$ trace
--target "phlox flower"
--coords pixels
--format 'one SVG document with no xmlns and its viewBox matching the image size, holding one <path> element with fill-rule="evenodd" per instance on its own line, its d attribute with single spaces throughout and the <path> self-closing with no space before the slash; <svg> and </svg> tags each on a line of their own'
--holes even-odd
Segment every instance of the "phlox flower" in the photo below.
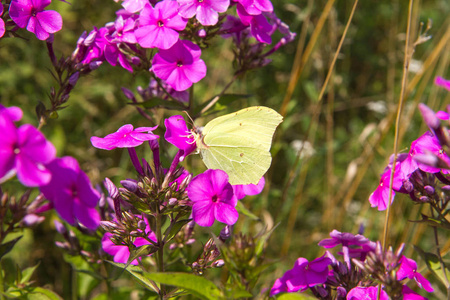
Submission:
<svg viewBox="0 0 450 300">
<path fill-rule="evenodd" d="M 2 18 L 0 18 L 0 38 L 4 35 L 5 31 L 5 24 Z M 0 1 L 0 16 L 2 16 L 3 12 L 3 6 Z"/>
<path fill-rule="evenodd" d="M 135 26 L 135 20 L 132 16 L 126 17 L 119 15 L 115 21 L 111 26 L 106 26 L 113 32 L 105 37 L 112 43 L 118 43 L 122 42 L 126 43 L 135 44 L 136 40 L 134 32 Z"/>
<path fill-rule="evenodd" d="M 215 220 L 232 226 L 237 220 L 239 215 L 235 207 L 237 204 L 237 199 L 234 194 L 231 184 L 228 181 L 228 175 L 223 170 L 218 170 L 208 169 L 207 171 L 194 177 L 187 188 L 187 193 L 189 198 L 193 203 L 192 211 L 193 219 L 198 225 L 206 227 L 212 226 Z"/>
<path fill-rule="evenodd" d="M 132 124 L 126 124 L 121 127 L 114 133 L 109 134 L 102 138 L 94 136 L 90 139 L 93 146 L 97 148 L 107 150 L 111 150 L 117 148 L 126 148 L 135 147 L 141 145 L 145 141 L 154 140 L 160 137 L 151 132 L 158 127 L 139 127 L 134 130 Z"/>
<path fill-rule="evenodd" d="M 44 8 L 48 6 L 51 2 L 51 0 L 12 0 L 10 5 L 9 12 L 11 19 L 21 28 L 27 28 L 27 30 L 35 34 L 38 39 L 43 40 L 47 39 L 51 33 L 54 33 L 58 31 L 62 28 L 62 16 L 57 12 L 52 10 L 44 11 Z"/>
<path fill-rule="evenodd" d="M 356 287 L 350 290 L 348 294 L 346 299 L 349 300 L 377 300 L 378 298 L 378 287 L 376 286 L 372 286 L 368 287 Z M 387 294 L 384 290 L 381 290 L 380 296 L 379 300 L 389 300 L 389 296 Z"/>
<path fill-rule="evenodd" d="M 271 36 L 275 28 L 271 25 L 263 14 L 255 14 L 257 15 L 248 14 L 240 4 L 237 4 L 237 12 L 241 20 L 244 25 L 250 26 L 251 33 L 256 40 L 262 43 L 270 44 L 272 40 L 271 41 Z"/>
<path fill-rule="evenodd" d="M 130 249 L 125 245 L 118 245 L 114 244 L 111 240 L 112 234 L 108 232 L 106 232 L 103 237 L 101 242 L 103 250 L 107 253 L 113 256 L 114 262 L 121 263 L 127 263 L 130 255 Z M 134 247 L 139 247 L 145 245 L 151 244 L 152 243 L 142 237 L 136 237 L 133 242 Z M 145 232 L 149 238 L 153 241 L 157 241 L 156 235 L 151 231 L 147 220 L 144 218 L 146 225 Z M 138 265 L 137 258 L 130 263 L 134 265 Z"/>
<path fill-rule="evenodd" d="M 402 280 L 406 278 L 413 279 L 414 279 L 419 286 L 420 287 L 424 289 L 428 292 L 433 292 L 434 290 L 429 281 L 419 273 L 417 271 L 417 264 L 415 261 L 404 256 L 402 256 L 400 260 L 400 267 L 397 272 L 397 280 Z"/>
<path fill-rule="evenodd" d="M 144 7 L 148 2 L 148 0 L 124 0 L 122 4 L 122 5 L 125 9 L 127 11 L 131 13 L 135 13 L 142 10 Z"/>
<path fill-rule="evenodd" d="M 196 143 L 194 137 L 191 132 L 187 127 L 186 123 L 184 119 L 181 115 L 176 115 L 165 119 L 164 123 L 166 128 L 166 131 L 164 137 L 167 141 L 181 150 L 184 150 L 184 155 L 186 156 L 193 152 L 196 148 Z"/>
<path fill-rule="evenodd" d="M 325 239 L 319 242 L 318 245 L 323 247 L 326 248 L 333 248 L 338 245 L 342 244 L 344 246 L 362 246 L 370 242 L 370 240 L 362 235 L 359 234 L 355 235 L 345 232 L 340 232 L 336 230 L 333 230 L 330 234 L 331 239 Z"/>
<path fill-rule="evenodd" d="M 187 18 L 192 18 L 195 14 L 197 19 L 202 25 L 207 26 L 213 25 L 217 24 L 218 20 L 218 12 L 225 12 L 228 8 L 230 4 L 230 0 L 177 0 L 179 4 L 179 13 L 182 17 Z"/>
<path fill-rule="evenodd" d="M 246 196 L 256 195 L 262 192 L 263 189 L 265 184 L 265 180 L 263 176 L 259 181 L 258 184 L 238 185 L 232 185 L 234 193 L 238 200 L 242 199 Z"/>
<path fill-rule="evenodd" d="M 139 22 L 139 27 L 135 32 L 136 38 L 139 44 L 140 45 L 145 48 L 151 48 L 168 49 L 174 45 L 178 41 L 179 37 L 178 31 L 182 30 L 186 27 L 187 21 L 182 18 L 178 13 L 178 6 L 176 0 L 164 0 L 156 4 L 154 8 L 149 4 L 146 5 L 140 13 Z"/>
<path fill-rule="evenodd" d="M 92 186 L 87 176 L 80 168 L 77 160 L 72 157 L 66 156 L 67 157 L 57 158 L 47 165 L 48 170 L 53 174 L 49 183 L 40 187 L 41 191 L 47 199 L 51 202 L 61 218 L 73 226 L 78 222 L 88 228 L 94 230 L 98 227 L 100 220 L 100 216 L 96 208 L 100 198 L 100 194 Z"/>
<path fill-rule="evenodd" d="M 271 296 L 283 292 L 291 292 L 304 291 L 310 287 L 326 282 L 328 274 L 328 266 L 332 263 L 331 259 L 324 255 L 310 262 L 306 259 L 301 257 L 297 259 L 292 269 L 285 272 L 281 278 L 277 279 L 270 293 Z"/>
<path fill-rule="evenodd" d="M 180 40 L 167 50 L 160 50 L 154 57 L 152 63 L 152 69 L 156 76 L 166 81 L 171 87 L 177 91 L 182 91 L 188 89 L 192 84 L 201 80 L 206 74 L 206 65 L 202 59 L 200 59 L 201 52 L 200 47 L 189 41 L 182 41 Z"/>
<path fill-rule="evenodd" d="M 445 161 L 450 165 L 450 158 L 446 154 L 438 139 L 430 132 L 428 131 L 425 133 L 411 144 L 410 155 L 413 157 L 417 155 L 422 155 L 426 154 L 431 153 L 435 155 Z M 424 164 L 418 162 L 418 168 L 425 172 L 432 173 L 437 173 L 441 171 L 445 174 L 450 173 L 449 170 L 442 169 Z"/>
<path fill-rule="evenodd" d="M 389 198 L 390 182 L 391 170 L 389 167 L 381 176 L 379 185 L 378 186 L 375 190 L 369 197 L 369 201 L 371 205 L 371 207 L 377 207 L 379 211 L 383 211 L 387 209 Z M 395 194 L 394 190 L 391 190 L 391 203 L 393 202 L 395 195 Z"/>
<path fill-rule="evenodd" d="M 30 124 L 25 124 L 17 128 L 10 117 L 11 110 L 5 109 L 1 109 L 0 114 L 0 183 L 16 174 L 19 180 L 23 185 L 31 187 L 39 186 L 48 183 L 51 178 L 51 174 L 45 165 L 54 159 L 56 154 L 56 148 L 48 141 L 47 141 L 43 134 Z"/>
<path fill-rule="evenodd" d="M 273 6 L 270 0 L 234 0 L 234 1 L 239 3 L 246 12 L 247 14 L 252 15 L 259 15 L 263 12 L 272 12 L 273 10 Z"/>
<path fill-rule="evenodd" d="M 439 76 L 435 78 L 435 83 L 436 85 L 444 88 L 449 91 L 450 91 L 450 80 L 447 80 L 442 77 Z"/>
</svg>

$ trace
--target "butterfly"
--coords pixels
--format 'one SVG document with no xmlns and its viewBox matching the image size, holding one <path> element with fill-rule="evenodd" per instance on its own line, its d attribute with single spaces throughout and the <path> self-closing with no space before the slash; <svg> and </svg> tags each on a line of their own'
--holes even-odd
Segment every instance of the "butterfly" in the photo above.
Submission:
<svg viewBox="0 0 450 300">
<path fill-rule="evenodd" d="M 281 115 L 271 108 L 260 106 L 256 106 L 243 109 L 233 113 L 218 117 L 207 123 L 203 130 L 194 129 L 192 133 L 195 139 L 196 145 L 204 162 L 208 169 L 220 169 L 226 172 L 229 177 L 229 182 L 233 185 L 257 184 L 260 179 L 267 171 L 271 164 L 272 156 L 271 158 L 270 149 L 274 132 L 283 119 Z"/>
</svg>

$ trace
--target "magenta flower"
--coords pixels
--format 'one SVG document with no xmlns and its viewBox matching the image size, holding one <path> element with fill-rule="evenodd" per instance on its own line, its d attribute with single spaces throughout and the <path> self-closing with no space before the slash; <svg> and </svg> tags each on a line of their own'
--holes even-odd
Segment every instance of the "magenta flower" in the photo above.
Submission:
<svg viewBox="0 0 450 300">
<path fill-rule="evenodd" d="M 121 263 L 127 263 L 130 255 L 130 249 L 125 245 L 118 245 L 114 244 L 111 240 L 112 234 L 108 232 L 106 232 L 103 237 L 101 242 L 103 250 L 107 253 L 113 256 L 114 262 Z M 151 244 L 152 243 L 142 237 L 136 237 L 133 242 L 134 247 L 139 247 L 145 245 Z M 145 232 L 150 239 L 155 242 L 157 241 L 156 235 L 151 231 L 147 220 L 144 218 L 146 226 Z M 130 263 L 134 265 L 138 265 L 137 258 Z"/>
<path fill-rule="evenodd" d="M 234 195 L 232 187 L 228 180 L 228 175 L 223 170 L 214 170 L 210 169 L 193 178 L 187 188 L 188 197 L 193 202 L 192 213 L 194 221 L 199 225 L 206 227 L 212 226 L 215 220 L 232 226 L 237 220 L 239 215 L 235 207 L 237 204 L 237 199 Z"/>
<path fill-rule="evenodd" d="M 259 184 L 237 185 L 232 185 L 234 193 L 238 200 L 243 199 L 245 196 L 256 195 L 262 192 L 263 189 L 265 184 L 265 180 L 263 176 L 258 183 Z"/>
<path fill-rule="evenodd" d="M 252 15 L 259 15 L 263 12 L 272 12 L 273 10 L 273 6 L 270 0 L 235 0 L 233 1 L 237 2 L 243 7 L 247 14 Z"/>
<path fill-rule="evenodd" d="M 22 110 L 18 107 L 14 106 L 8 107 L 6 107 L 1 104 L 0 105 L 0 114 L 6 114 L 9 118 L 10 119 L 15 122 L 20 121 L 23 115 L 23 114 Z M 1 3 L 0 6 L 1 7 L 2 7 Z"/>
<path fill-rule="evenodd" d="M 58 12 L 50 10 L 44 12 L 44 8 L 48 6 L 51 2 L 51 0 L 12 0 L 9 10 L 10 18 L 21 28 L 27 28 L 27 30 L 35 34 L 38 39 L 43 40 L 47 39 L 51 33 L 54 33 L 58 31 L 62 28 L 62 18 Z"/>
<path fill-rule="evenodd" d="M 217 24 L 218 20 L 218 12 L 225 12 L 228 8 L 230 4 L 230 0 L 177 0 L 180 6 L 179 9 L 179 14 L 183 17 L 188 19 L 192 18 L 195 14 L 197 19 L 202 25 L 206 26 L 213 25 Z"/>
<path fill-rule="evenodd" d="M 428 131 L 420 137 L 411 144 L 410 154 L 413 158 L 417 155 L 433 154 L 438 157 L 445 161 L 450 166 L 450 158 L 446 154 L 438 139 L 430 132 Z M 425 172 L 432 173 L 437 173 L 441 171 L 441 169 L 439 168 L 420 163 L 418 163 L 418 168 Z M 443 174 L 449 174 L 450 172 L 449 170 L 442 169 Z"/>
<path fill-rule="evenodd" d="M 44 165 L 48 163 L 54 159 L 56 154 L 56 150 L 50 142 L 46 140 L 43 134 L 30 124 L 25 124 L 16 128 L 7 111 L 1 110 L 5 113 L 0 113 L 0 146 L 0 182 L 5 181 L 15 174 L 23 185 L 31 187 L 39 186 L 48 183 L 51 178 L 51 174 Z"/>
<path fill-rule="evenodd" d="M 100 194 L 93 188 L 86 174 L 81 170 L 77 161 L 73 157 L 65 156 L 67 157 L 57 158 L 47 165 L 52 175 L 51 179 L 49 183 L 40 187 L 41 191 L 44 195 L 53 205 L 55 209 L 62 218 L 70 224 L 74 225 L 78 222 L 90 229 L 94 230 L 98 227 L 100 220 L 100 216 L 96 208 L 100 198 Z"/>
<path fill-rule="evenodd" d="M 94 136 L 90 139 L 93 146 L 97 148 L 107 150 L 111 150 L 117 148 L 126 148 L 135 147 L 141 145 L 145 141 L 154 140 L 159 138 L 159 136 L 152 133 L 157 127 L 141 127 L 134 129 L 131 124 L 126 124 L 118 129 L 117 132 L 109 134 L 103 138 L 98 137 Z"/>
<path fill-rule="evenodd" d="M 112 33 L 106 36 L 109 42 L 114 43 L 119 43 L 121 42 L 133 44 L 137 43 L 134 32 L 135 26 L 135 20 L 132 16 L 123 18 L 120 14 L 112 25 L 107 27 Z"/>
<path fill-rule="evenodd" d="M 346 299 L 349 300 L 362 300 L 360 299 L 369 300 L 377 300 L 378 298 L 378 287 L 374 286 L 369 286 L 371 287 L 356 287 L 350 290 L 348 294 Z M 384 290 L 381 290 L 380 298 L 378 299 L 383 300 L 389 300 L 389 296 L 387 294 Z"/>
<path fill-rule="evenodd" d="M 323 247 L 326 248 L 333 248 L 338 245 L 341 244 L 344 246 L 353 246 L 351 245 L 361 246 L 366 244 L 371 241 L 370 240 L 362 235 L 358 234 L 354 235 L 350 233 L 342 232 L 336 231 L 338 230 L 333 230 L 330 234 L 331 239 L 325 239 L 319 242 L 318 245 Z"/>
<path fill-rule="evenodd" d="M 271 44 L 271 36 L 275 28 L 269 23 L 264 15 L 260 14 L 254 15 L 248 14 L 239 3 L 237 6 L 237 12 L 241 20 L 244 25 L 250 26 L 251 33 L 256 40 L 262 43 Z"/>
<path fill-rule="evenodd" d="M 171 87 L 177 91 L 182 91 L 188 89 L 192 84 L 201 80 L 206 74 L 206 65 L 203 60 L 200 59 L 201 52 L 200 47 L 189 41 L 177 41 L 170 49 L 164 50 L 160 50 L 154 57 L 152 63 L 152 69 L 156 76 L 166 81 Z"/>
<path fill-rule="evenodd" d="M 435 78 L 435 83 L 436 85 L 444 88 L 449 91 L 450 91 L 450 80 L 447 80 L 442 77 L 439 76 Z"/>
<path fill-rule="evenodd" d="M 182 18 L 178 13 L 178 6 L 175 0 L 164 0 L 156 4 L 154 8 L 149 4 L 146 5 L 140 13 L 139 22 L 139 27 L 135 32 L 136 37 L 139 44 L 140 45 L 145 48 L 151 48 L 168 49 L 174 45 L 179 39 L 179 33 L 176 31 L 181 31 L 186 27 L 187 21 Z"/>
<path fill-rule="evenodd" d="M 0 20 L 0 38 L 4 35 L 5 31 L 5 24 L 3 19 L 1 17 Z M 0 1 L 0 16 L 2 16 L 3 12 L 3 6 Z"/>
<path fill-rule="evenodd" d="M 380 182 L 378 187 L 375 190 L 369 197 L 369 201 L 371 205 L 371 207 L 377 207 L 379 211 L 383 211 L 387 209 L 389 198 L 389 194 L 390 186 L 389 188 L 391 172 L 391 168 L 387 168 L 387 169 L 381 176 Z M 394 190 L 392 190 L 391 193 L 391 205 L 393 201 L 394 200 L 395 194 Z"/>
<path fill-rule="evenodd" d="M 127 11 L 131 13 L 135 13 L 142 10 L 144 7 L 148 2 L 148 0 L 124 0 L 122 4 L 122 5 L 125 9 Z"/>
<path fill-rule="evenodd" d="M 196 148 L 196 143 L 191 131 L 187 127 L 186 123 L 184 119 L 181 115 L 177 115 L 166 118 L 164 122 L 166 129 L 164 137 L 167 141 L 181 150 L 184 150 L 184 156 L 186 156 L 193 152 Z"/>
<path fill-rule="evenodd" d="M 406 285 L 403 285 L 402 289 L 403 299 L 404 300 L 428 300 L 427 298 L 420 295 L 416 293 L 412 290 Z"/>
<path fill-rule="evenodd" d="M 417 271 L 417 264 L 415 261 L 404 256 L 402 256 L 400 260 L 400 267 L 398 271 L 397 272 L 397 280 L 402 280 L 406 278 L 413 279 L 415 280 L 419 287 L 423 288 L 424 289 L 428 292 L 433 292 L 434 290 L 429 281 L 419 273 Z"/>
<path fill-rule="evenodd" d="M 271 290 L 270 296 L 283 292 L 291 292 L 304 291 L 310 287 L 314 287 L 316 285 L 321 284 L 326 282 L 328 274 L 328 266 L 332 263 L 331 259 L 324 255 L 310 262 L 304 258 L 298 258 L 292 269 L 285 272 L 283 276 L 277 280 Z"/>
</svg>

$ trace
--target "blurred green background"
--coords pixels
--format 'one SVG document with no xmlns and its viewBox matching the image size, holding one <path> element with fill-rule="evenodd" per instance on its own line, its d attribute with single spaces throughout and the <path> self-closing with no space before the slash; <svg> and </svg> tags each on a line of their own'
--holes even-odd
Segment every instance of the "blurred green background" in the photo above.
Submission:
<svg viewBox="0 0 450 300">
<path fill-rule="evenodd" d="M 285 120 L 277 131 L 272 151 L 274 159 L 266 179 L 266 188 L 262 194 L 244 199 L 243 204 L 264 221 L 257 223 L 242 216 L 234 229 L 255 234 L 265 226 L 271 227 L 278 224 L 266 250 L 267 260 L 277 262 L 261 280 L 259 286 L 269 288 L 275 278 L 291 267 L 298 256 L 313 259 L 323 253 L 316 243 L 327 236 L 332 229 L 355 233 L 364 225 L 366 236 L 373 240 L 381 240 L 385 214 L 369 207 L 368 197 L 379 183 L 379 175 L 383 170 L 393 149 L 395 115 L 399 98 L 403 68 L 405 36 L 409 2 L 396 0 L 360 1 L 339 55 L 330 81 L 321 103 L 317 100 L 352 8 L 353 1 L 336 1 L 329 14 L 323 16 L 328 1 L 273 1 L 276 13 L 297 35 L 295 40 L 272 55 L 273 62 L 266 67 L 249 72 L 231 86 L 229 92 L 253 95 L 252 97 L 234 102 L 222 114 L 252 105 L 264 105 L 279 110 L 285 105 Z M 128 123 L 138 126 L 150 126 L 128 102 L 121 91 L 121 86 L 133 90 L 148 85 L 149 75 L 145 72 L 132 74 L 119 67 L 113 67 L 105 63 L 97 70 L 80 79 L 69 100 L 67 108 L 59 112 L 59 118 L 50 121 L 42 130 L 58 149 L 58 156 L 70 155 L 76 157 L 95 185 L 107 177 L 118 183 L 120 179 L 134 177 L 126 150 L 103 151 L 93 148 L 88 140 L 92 135 L 103 136 Z M 437 110 L 450 103 L 450 93 L 433 85 L 436 75 L 450 78 L 448 69 L 450 49 L 450 3 L 445 0 L 414 1 L 410 36 L 414 42 L 420 34 L 420 28 L 432 20 L 432 26 L 427 33 L 431 39 L 415 47 L 407 77 L 406 101 L 402 115 L 400 149 L 405 153 L 411 142 L 422 134 L 426 129 L 417 111 L 417 104 L 422 102 Z M 39 101 L 49 106 L 48 95 L 55 82 L 49 71 L 52 67 L 47 55 L 45 43 L 24 30 L 20 30 L 22 38 L 4 38 L 0 40 L 0 100 L 2 104 L 19 106 L 25 111 L 23 121 L 38 125 L 35 108 Z M 63 297 L 70 294 L 72 273 L 61 252 L 54 244 L 56 237 L 51 220 L 56 217 L 49 214 L 47 220 L 32 230 L 27 230 L 27 236 L 10 256 L 11 260 L 26 266 L 41 262 L 37 284 L 48 285 Z M 55 0 L 49 8 L 61 12 L 64 22 L 63 29 L 55 35 L 55 49 L 57 57 L 70 55 L 80 34 L 113 21 L 120 5 L 109 0 L 73 0 L 71 5 Z M 412 244 L 429 251 L 433 250 L 431 229 L 408 221 L 419 218 L 421 208 L 402 195 L 397 195 L 393 207 L 389 241 L 396 248 L 403 242 L 407 243 L 406 254 L 414 257 Z M 208 67 L 208 74 L 195 88 L 195 102 L 199 104 L 217 94 L 233 75 L 231 41 L 217 38 L 201 55 Z M 197 175 L 204 168 L 198 156 L 187 160 Z M 164 161 L 167 167 L 176 149 L 164 144 Z M 297 81 L 292 78 L 298 68 L 294 62 L 297 54 L 305 61 Z M 315 39 L 311 39 L 322 15 L 326 21 Z M 442 235 L 444 254 L 450 248 L 448 236 Z M 150 158 L 149 148 L 145 146 L 138 149 L 140 155 Z M 178 112 L 160 110 L 159 119 Z M 295 88 L 290 98 L 286 96 L 290 80 Z M 297 160 L 298 146 L 306 145 L 301 158 Z M 217 235 L 222 227 L 217 223 L 213 230 Z M 163 137 L 164 129 L 161 125 L 156 133 Z M 305 49 L 312 46 L 310 55 L 305 56 Z M 313 117 L 315 111 L 321 111 L 317 118 Z M 11 190 L 18 186 L 13 183 L 9 185 Z"/>
</svg>

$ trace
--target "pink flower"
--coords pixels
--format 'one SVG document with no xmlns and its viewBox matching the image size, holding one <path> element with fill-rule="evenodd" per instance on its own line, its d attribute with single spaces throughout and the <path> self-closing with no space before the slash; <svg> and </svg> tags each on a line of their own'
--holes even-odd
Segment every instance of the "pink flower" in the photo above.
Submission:
<svg viewBox="0 0 450 300">
<path fill-rule="evenodd" d="M 93 188 L 86 174 L 81 170 L 77 161 L 72 157 L 68 156 L 54 159 L 47 167 L 52 174 L 51 181 L 47 184 L 39 188 L 44 195 L 53 205 L 55 209 L 62 218 L 73 226 L 78 221 L 86 227 L 94 230 L 98 227 L 100 220 L 100 216 L 96 208 L 101 195 Z"/>
<path fill-rule="evenodd" d="M 33 187 L 42 185 L 48 183 L 51 178 L 51 174 L 44 165 L 48 163 L 54 159 L 56 154 L 56 150 L 50 142 L 46 140 L 43 134 L 30 124 L 24 124 L 17 129 L 10 117 L 12 115 L 4 108 L 0 114 L 0 147 L 0 182 L 4 181 L 12 176 L 16 173 L 20 182 L 26 186 Z"/>
<path fill-rule="evenodd" d="M 201 226 L 207 227 L 212 226 L 215 220 L 232 226 L 237 220 L 239 215 L 235 207 L 237 204 L 237 199 L 234 195 L 232 187 L 228 180 L 228 176 L 223 170 L 214 170 L 210 169 L 194 177 L 187 188 L 188 197 L 193 202 L 192 213 L 194 221 Z"/>
<path fill-rule="evenodd" d="M 0 114 L 4 114 L 5 113 L 11 120 L 15 122 L 20 121 L 23 115 L 23 114 L 22 110 L 18 107 L 14 106 L 8 107 L 6 107 L 0 104 Z M 1 4 L 0 7 L 2 7 Z"/>
<path fill-rule="evenodd" d="M 200 47 L 189 41 L 178 41 L 170 48 L 166 50 L 160 50 L 154 57 L 152 63 L 152 69 L 156 76 L 166 81 L 171 87 L 177 91 L 182 91 L 188 89 L 192 84 L 201 80 L 206 74 L 206 65 L 203 60 L 200 59 L 201 52 Z"/>
<path fill-rule="evenodd" d="M 378 287 L 374 286 L 369 286 L 371 287 L 356 287 L 350 290 L 348 294 L 347 295 L 347 300 L 377 300 L 378 298 Z M 379 300 L 389 300 L 389 296 L 387 294 L 384 290 L 381 290 L 380 296 Z"/>
<path fill-rule="evenodd" d="M 112 234 L 108 232 L 106 232 L 103 237 L 101 242 L 103 250 L 107 253 L 113 256 L 114 262 L 121 263 L 127 263 L 130 255 L 130 249 L 125 245 L 118 245 L 114 244 L 111 240 Z M 152 243 L 142 237 L 136 237 L 133 242 L 134 247 L 138 247 L 151 244 Z M 151 231 L 147 220 L 144 218 L 146 226 L 145 232 L 149 238 L 153 241 L 157 241 L 156 235 Z M 137 258 L 130 263 L 134 265 L 138 265 Z"/>
<path fill-rule="evenodd" d="M 435 78 L 435 83 L 436 85 L 444 88 L 449 91 L 450 91 L 450 80 L 447 80 L 442 77 L 439 76 Z"/>
<path fill-rule="evenodd" d="M 5 31 L 5 24 L 3 19 L 1 17 L 0 20 L 0 38 L 4 35 Z M 0 17 L 3 13 L 3 3 L 2 5 L 0 1 Z"/>
<path fill-rule="evenodd" d="M 43 40 L 47 39 L 50 33 L 54 33 L 58 31 L 62 28 L 62 18 L 58 12 L 50 10 L 51 11 L 44 11 L 44 8 L 48 6 L 51 2 L 51 0 L 12 0 L 9 10 L 10 18 L 21 28 L 27 28 L 27 30 L 35 34 L 38 39 Z"/>
<path fill-rule="evenodd" d="M 301 257 L 297 259 L 293 268 L 284 273 L 284 274 L 281 278 L 277 279 L 271 290 L 270 296 L 283 292 L 291 292 L 304 291 L 310 287 L 326 282 L 328 274 L 328 266 L 332 263 L 331 259 L 324 255 L 310 262 L 306 259 Z"/>
<path fill-rule="evenodd" d="M 237 6 L 237 12 L 243 24 L 248 26 L 249 24 L 253 36 L 258 42 L 270 44 L 271 42 L 271 36 L 274 30 L 273 26 L 267 21 L 266 17 L 261 14 L 254 15 L 248 14 L 239 3 Z"/>
<path fill-rule="evenodd" d="M 256 195 L 262 192 L 263 189 L 265 184 L 265 180 L 263 176 L 258 183 L 259 184 L 237 185 L 232 185 L 234 193 L 238 200 L 242 199 L 246 196 L 249 195 Z"/>
<path fill-rule="evenodd" d="M 218 12 L 225 12 L 228 8 L 230 4 L 230 0 L 177 0 L 180 6 L 179 9 L 179 13 L 182 17 L 187 18 L 192 18 L 195 14 L 197 19 L 202 25 L 206 26 L 213 25 L 217 24 L 218 20 Z"/>
<path fill-rule="evenodd" d="M 414 279 L 419 286 L 420 287 L 424 289 L 428 292 L 433 292 L 434 290 L 429 281 L 419 273 L 417 271 L 417 264 L 415 261 L 404 256 L 402 256 L 400 260 L 400 267 L 398 271 L 397 272 L 397 280 L 402 280 L 406 278 L 413 279 Z"/>
<path fill-rule="evenodd" d="M 165 119 L 164 123 L 166 128 L 166 131 L 164 137 L 167 141 L 181 150 L 184 150 L 184 156 L 186 156 L 193 152 L 196 148 L 196 143 L 194 137 L 191 132 L 187 127 L 186 123 L 184 119 L 181 115 L 176 115 Z"/>
<path fill-rule="evenodd" d="M 239 3 L 245 10 L 247 14 L 252 15 L 259 15 L 263 12 L 272 12 L 273 10 L 273 6 L 270 0 L 234 0 L 234 1 Z"/>
<path fill-rule="evenodd" d="M 151 132 L 158 127 L 141 127 L 134 129 L 131 124 L 126 124 L 118 129 L 117 132 L 109 134 L 103 138 L 97 137 L 95 136 L 91 137 L 91 142 L 94 147 L 101 149 L 107 150 L 111 150 L 117 148 L 126 148 L 135 147 L 141 145 L 145 141 L 154 140 L 160 137 Z"/>
<path fill-rule="evenodd" d="M 136 37 L 139 44 L 140 45 L 145 48 L 153 48 L 168 49 L 174 45 L 179 39 L 179 33 L 176 31 L 181 31 L 186 27 L 187 21 L 182 18 L 178 13 L 178 6 L 175 0 L 164 0 L 156 4 L 154 8 L 148 3 L 140 13 L 139 22 L 140 26 L 135 32 Z"/>
<path fill-rule="evenodd" d="M 148 0 L 124 0 L 122 4 L 122 5 L 125 9 L 127 11 L 131 13 L 135 13 L 143 9 L 146 3 L 148 3 Z"/>
</svg>

